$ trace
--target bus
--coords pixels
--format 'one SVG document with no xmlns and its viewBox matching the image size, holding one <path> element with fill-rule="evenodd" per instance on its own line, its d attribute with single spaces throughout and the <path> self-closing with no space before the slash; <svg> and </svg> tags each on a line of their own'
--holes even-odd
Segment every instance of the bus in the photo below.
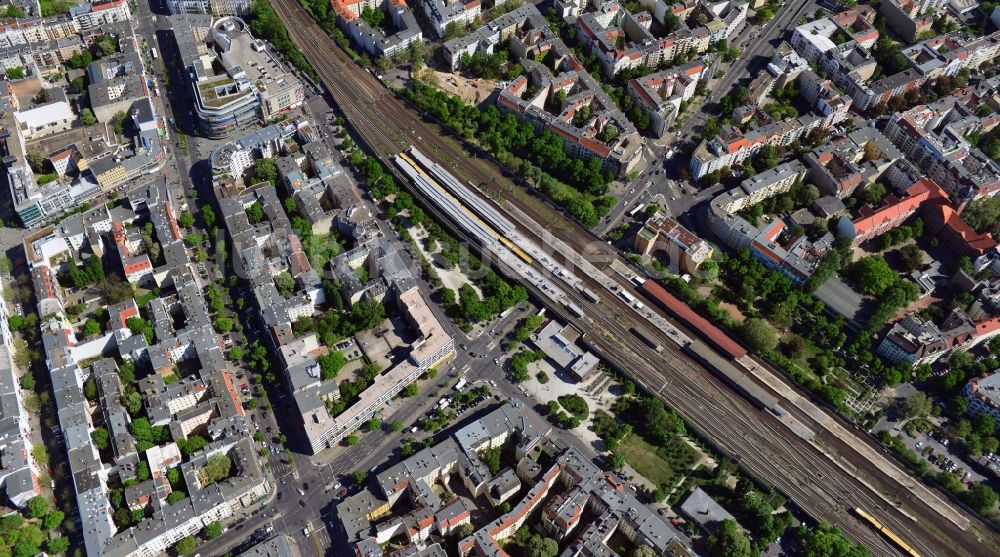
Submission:
<svg viewBox="0 0 1000 557">
<path fill-rule="evenodd" d="M 150 50 L 151 56 L 153 60 L 157 60 L 158 58 L 157 52 L 155 47 L 151 47 Z"/>
<path fill-rule="evenodd" d="M 628 213 L 630 217 L 635 217 L 645 206 L 644 204 L 640 203 Z"/>
</svg>

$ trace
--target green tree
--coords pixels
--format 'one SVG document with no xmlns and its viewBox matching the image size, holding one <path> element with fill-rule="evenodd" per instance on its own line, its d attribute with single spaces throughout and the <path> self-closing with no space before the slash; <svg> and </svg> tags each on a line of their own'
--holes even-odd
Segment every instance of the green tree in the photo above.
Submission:
<svg viewBox="0 0 1000 557">
<path fill-rule="evenodd" d="M 33 371 L 32 372 L 29 368 L 19 380 L 19 383 L 22 389 L 26 391 L 33 391 L 37 384 Z"/>
<path fill-rule="evenodd" d="M 738 523 L 732 519 L 726 519 L 720 525 L 718 532 L 710 538 L 709 543 L 710 548 L 718 555 L 726 557 L 752 557 L 753 553 L 752 547 L 749 539 L 740 529 Z"/>
<path fill-rule="evenodd" d="M 879 205 L 886 195 L 886 189 L 883 184 L 876 182 L 865 188 L 861 195 L 862 200 L 869 205 L 874 206 Z"/>
<path fill-rule="evenodd" d="M 973 417 L 972 424 L 972 429 L 975 434 L 982 437 L 990 436 L 994 434 L 996 430 L 996 424 L 992 415 L 986 412 L 980 412 Z"/>
<path fill-rule="evenodd" d="M 167 503 L 171 505 L 183 500 L 187 497 L 186 493 L 181 490 L 174 490 L 167 498 Z"/>
<path fill-rule="evenodd" d="M 501 464 L 501 447 L 492 447 L 487 449 L 480 451 L 479 456 L 487 466 L 491 474 L 495 475 L 499 472 Z"/>
<path fill-rule="evenodd" d="M 643 545 L 636 548 L 632 553 L 631 557 L 657 557 L 656 552 L 651 547 L 646 545 Z"/>
<path fill-rule="evenodd" d="M 389 429 L 393 432 L 397 432 L 402 430 L 404 426 L 400 420 L 393 420 L 389 425 Z"/>
<path fill-rule="evenodd" d="M 96 124 L 97 120 L 93 112 L 90 108 L 85 108 L 81 114 L 81 123 L 85 126 L 90 126 Z"/>
<path fill-rule="evenodd" d="M 23 79 L 26 75 L 24 66 L 17 66 L 19 67 L 9 68 L 6 70 L 6 74 L 9 80 L 16 80 Z M 10 9 L 14 6 L 9 6 Z"/>
<path fill-rule="evenodd" d="M 914 244 L 907 244 L 896 251 L 904 271 L 911 272 L 921 268 L 923 264 L 923 253 L 921 249 Z"/>
<path fill-rule="evenodd" d="M 613 450 L 610 454 L 608 459 L 609 465 L 612 470 L 620 470 L 624 467 L 625 461 L 624 454 L 618 451 Z"/>
<path fill-rule="evenodd" d="M 452 535 L 456 540 L 460 540 L 465 538 L 469 536 L 474 532 L 474 528 L 472 524 L 467 522 L 460 525 L 453 530 Z"/>
<path fill-rule="evenodd" d="M 89 319 L 84 323 L 83 333 L 85 337 L 90 337 L 99 335 L 102 331 L 101 326 L 99 322 L 93 319 Z"/>
<path fill-rule="evenodd" d="M 87 400 L 94 401 L 97 399 L 98 395 L 97 382 L 93 377 L 89 377 L 84 383 L 83 388 L 83 392 Z"/>
<path fill-rule="evenodd" d="M 213 521 L 213 522 L 204 527 L 202 531 L 202 535 L 209 540 L 214 539 L 222 535 L 222 527 L 219 521 Z"/>
<path fill-rule="evenodd" d="M 140 461 L 137 467 L 137 472 L 136 474 L 139 481 L 141 482 L 151 479 L 151 474 L 149 464 L 147 461 L 143 460 L 144 461 Z"/>
<path fill-rule="evenodd" d="M 995 510 L 998 500 L 998 495 L 993 489 L 984 483 L 980 482 L 973 486 L 966 494 L 966 501 L 978 512 L 984 514 Z"/>
<path fill-rule="evenodd" d="M 100 427 L 91 432 L 91 437 L 94 444 L 99 450 L 105 450 L 109 445 L 110 434 L 107 429 L 103 427 Z"/>
<path fill-rule="evenodd" d="M 205 447 L 209 441 L 200 435 L 195 434 L 188 437 L 189 438 L 177 441 L 178 447 L 185 456 L 190 455 L 199 451 Z"/>
<path fill-rule="evenodd" d="M 380 302 L 374 299 L 367 299 L 354 304 L 351 309 L 351 320 L 358 331 L 368 330 L 381 323 L 385 315 L 385 308 Z"/>
<path fill-rule="evenodd" d="M 379 417 L 373 417 L 368 421 L 366 425 L 369 432 L 377 431 L 381 429 L 382 421 Z"/>
<path fill-rule="evenodd" d="M 531 537 L 524 548 L 524 553 L 525 557 L 556 557 L 559 551 L 558 543 L 553 538 L 544 537 L 536 534 Z"/>
<path fill-rule="evenodd" d="M 130 392 L 122 396 L 121 402 L 126 409 L 130 416 L 134 417 L 139 413 L 142 408 L 142 395 L 136 392 Z"/>
<path fill-rule="evenodd" d="M 111 123 L 114 130 L 116 134 L 120 136 L 124 134 L 124 129 L 128 116 L 124 111 L 120 111 L 113 116 Z"/>
<path fill-rule="evenodd" d="M 362 9 L 361 18 L 371 27 L 375 29 L 380 28 L 385 20 L 385 13 L 379 9 L 366 6 Z"/>
<path fill-rule="evenodd" d="M 906 416 L 910 418 L 927 416 L 931 413 L 933 402 L 927 395 L 921 392 L 917 392 L 905 400 L 904 405 L 904 411 Z"/>
<path fill-rule="evenodd" d="M 982 440 L 982 448 L 985 453 L 995 453 L 1000 447 L 1000 440 L 993 436 L 989 436 Z"/>
<path fill-rule="evenodd" d="M 368 478 L 368 472 L 365 470 L 358 470 L 352 473 L 352 477 L 357 486 L 361 486 L 365 483 Z"/>
<path fill-rule="evenodd" d="M 173 549 L 178 555 L 183 556 L 189 555 L 196 551 L 198 544 L 197 540 L 191 536 L 187 536 L 178 541 L 173 547 Z"/>
<path fill-rule="evenodd" d="M 69 549 L 70 543 L 69 538 L 64 536 L 60 536 L 49 539 L 46 543 L 46 552 L 53 555 L 64 553 Z"/>
<path fill-rule="evenodd" d="M 279 293 L 285 298 L 289 298 L 294 293 L 296 285 L 295 280 L 289 272 L 285 271 L 275 276 L 274 279 L 275 285 Z"/>
<path fill-rule="evenodd" d="M 360 441 L 359 437 L 355 434 L 349 434 L 345 439 L 345 444 L 348 446 L 352 446 L 356 445 Z"/>
<path fill-rule="evenodd" d="M 190 212 L 185 211 L 180 214 L 178 221 L 181 226 L 187 228 L 192 228 L 195 224 L 195 220 L 193 216 Z"/>
<path fill-rule="evenodd" d="M 559 395 L 558 400 L 561 406 L 567 410 L 571 414 L 582 420 L 586 419 L 589 415 L 589 406 L 584 398 L 575 394 Z"/>
<path fill-rule="evenodd" d="M 40 496 L 34 496 L 27 501 L 26 506 L 27 513 L 30 518 L 41 519 L 49 513 L 50 506 L 44 497 Z"/>
<path fill-rule="evenodd" d="M 231 459 L 226 454 L 216 453 L 209 457 L 203 471 L 204 476 L 206 480 L 205 484 L 213 483 L 229 477 L 232 465 Z"/>
<path fill-rule="evenodd" d="M 1000 222 L 1000 197 L 984 197 L 972 201 L 962 213 L 962 218 L 967 224 L 978 232 L 986 232 L 997 229 Z"/>
<path fill-rule="evenodd" d="M 851 266 L 850 273 L 859 286 L 862 292 L 869 295 L 880 296 L 896 283 L 898 278 L 896 274 L 881 256 L 867 256 L 860 259 Z"/>
<path fill-rule="evenodd" d="M 321 356 L 317 360 L 320 366 L 322 380 L 330 380 L 336 376 L 346 363 L 346 359 L 341 351 L 333 351 L 329 353 Z"/>
<path fill-rule="evenodd" d="M 253 203 L 250 207 L 246 209 L 248 219 L 251 224 L 255 224 L 259 223 L 264 219 L 265 215 L 264 211 L 263 206 L 259 201 Z"/>
<path fill-rule="evenodd" d="M 229 317 L 223 316 L 217 316 L 213 322 L 213 324 L 217 332 L 222 333 L 226 333 L 230 332 L 233 328 L 233 321 Z"/>
<path fill-rule="evenodd" d="M 208 205 L 203 205 L 201 209 L 202 220 L 207 228 L 210 229 L 214 228 L 215 222 L 217 217 L 213 209 Z"/>
<path fill-rule="evenodd" d="M 59 528 L 63 523 L 65 516 L 63 511 L 57 510 L 53 510 L 46 515 L 43 521 L 43 525 L 46 530 L 53 530 Z"/>
<path fill-rule="evenodd" d="M 274 161 L 269 158 L 262 158 L 257 160 L 254 166 L 253 183 L 269 182 L 272 186 L 275 185 L 277 177 L 277 167 Z"/>
<path fill-rule="evenodd" d="M 744 339 L 755 349 L 759 351 L 768 351 L 772 350 L 777 346 L 778 340 L 777 333 L 773 327 L 763 319 L 757 318 L 750 318 L 741 326 L 740 331 Z"/>
</svg>

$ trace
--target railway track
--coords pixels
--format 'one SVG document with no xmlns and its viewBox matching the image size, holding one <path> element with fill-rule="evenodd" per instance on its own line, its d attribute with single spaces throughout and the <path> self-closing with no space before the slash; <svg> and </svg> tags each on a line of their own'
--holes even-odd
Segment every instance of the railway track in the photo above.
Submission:
<svg viewBox="0 0 1000 557">
<path fill-rule="evenodd" d="M 739 460 L 743 467 L 787 494 L 795 504 L 814 517 L 839 525 L 849 537 L 869 547 L 875 555 L 895 555 L 899 552 L 849 512 L 854 506 L 865 506 L 891 528 L 908 538 L 923 555 L 981 554 L 989 550 L 971 535 L 940 518 L 935 511 L 908 494 L 897 496 L 917 518 L 916 522 L 871 492 L 871 488 L 833 464 L 812 445 L 791 436 L 774 417 L 760 411 L 678 351 L 670 350 L 664 355 L 652 351 L 628 332 L 629 319 L 636 319 L 631 309 L 615 297 L 605 295 L 600 305 L 594 305 L 575 292 L 567 292 L 597 326 L 587 330 L 590 342 L 673 408 L 706 437 Z M 321 77 L 349 124 L 370 150 L 392 168 L 391 157 L 412 144 L 457 176 L 465 178 L 480 188 L 510 192 L 496 168 L 485 170 L 482 161 L 441 137 L 439 128 L 424 122 L 376 80 L 347 57 L 295 0 L 273 0 L 272 4 L 292 36 Z M 515 195 L 507 199 L 536 222 L 552 225 L 563 220 L 548 206 L 524 202 Z M 591 252 L 594 245 L 588 233 L 574 225 L 567 230 L 556 228 L 556 235 L 579 253 Z M 878 468 L 866 460 L 852 463 L 865 476 L 886 485 L 895 486 Z M 823 436 L 821 427 L 814 429 L 825 445 L 852 453 L 843 440 Z M 592 276 L 580 275 L 592 287 L 604 290 Z M 539 230 L 519 230 L 531 239 L 540 239 Z M 813 420 L 800 412 L 797 417 L 812 426 Z"/>
</svg>

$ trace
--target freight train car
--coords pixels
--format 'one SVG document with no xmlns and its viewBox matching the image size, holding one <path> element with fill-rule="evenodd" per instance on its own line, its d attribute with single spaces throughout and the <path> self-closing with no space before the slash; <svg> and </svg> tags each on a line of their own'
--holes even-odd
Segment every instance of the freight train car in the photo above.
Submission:
<svg viewBox="0 0 1000 557">
<path fill-rule="evenodd" d="M 662 351 L 662 347 L 657 339 L 645 330 L 638 327 L 631 327 L 630 330 L 633 334 L 651 348 L 657 351 Z"/>
<path fill-rule="evenodd" d="M 777 416 L 783 416 L 785 412 L 780 406 L 777 398 L 769 394 L 755 383 L 747 373 L 739 369 L 717 353 L 707 345 L 698 341 L 691 341 L 684 348 L 685 352 L 692 356 L 757 406 L 770 411 Z"/>
<path fill-rule="evenodd" d="M 747 355 L 747 350 L 723 331 L 696 312 L 689 306 L 668 292 L 653 280 L 645 280 L 640 287 L 644 294 L 653 300 L 661 307 L 683 322 L 689 329 L 703 337 L 709 344 L 732 359 L 738 359 Z"/>
</svg>

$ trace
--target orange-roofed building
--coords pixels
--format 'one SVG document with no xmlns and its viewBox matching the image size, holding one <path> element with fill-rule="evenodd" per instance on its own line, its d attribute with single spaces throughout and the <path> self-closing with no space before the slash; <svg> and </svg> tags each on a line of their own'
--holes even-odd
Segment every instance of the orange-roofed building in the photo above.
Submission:
<svg viewBox="0 0 1000 557">
<path fill-rule="evenodd" d="M 874 209 L 868 206 L 862 207 L 857 218 L 852 221 L 844 216 L 838 224 L 838 236 L 851 238 L 854 246 L 899 226 L 928 203 L 937 203 L 946 204 L 949 196 L 937 183 L 928 178 L 923 178 L 908 188 L 904 197 L 900 198 L 890 194 L 881 207 Z"/>
<path fill-rule="evenodd" d="M 961 217 L 957 211 L 948 205 L 935 204 L 930 206 L 924 211 L 923 216 L 926 231 L 938 239 L 940 243 L 957 256 L 967 256 L 975 258 L 983 255 L 998 245 L 990 233 L 979 233 L 972 229 Z"/>
</svg>

